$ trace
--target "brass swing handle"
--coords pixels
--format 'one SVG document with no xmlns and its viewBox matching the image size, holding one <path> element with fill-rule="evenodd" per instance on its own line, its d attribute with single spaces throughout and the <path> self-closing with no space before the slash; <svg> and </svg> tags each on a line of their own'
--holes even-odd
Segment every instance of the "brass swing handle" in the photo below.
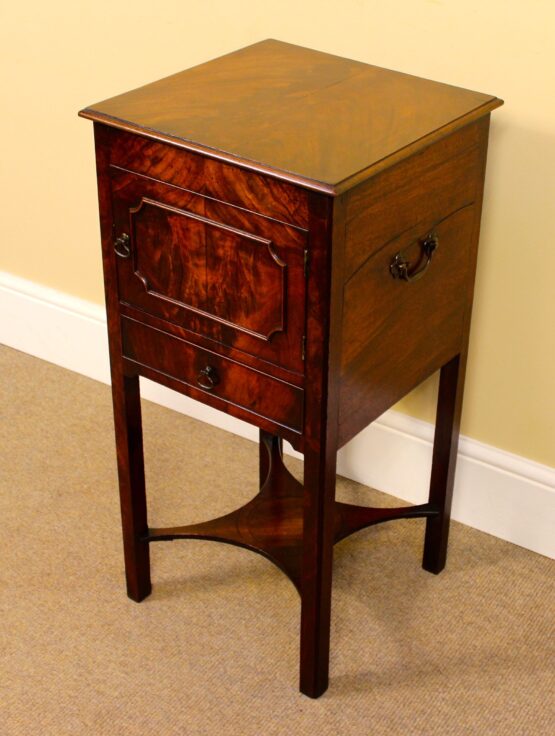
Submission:
<svg viewBox="0 0 555 736">
<path fill-rule="evenodd" d="M 220 379 L 216 369 L 211 366 L 207 366 L 198 373 L 197 382 L 200 387 L 206 390 L 212 390 L 220 381 Z"/>
<path fill-rule="evenodd" d="M 417 264 L 411 270 L 411 265 L 404 255 L 403 251 L 399 251 L 394 257 L 390 265 L 390 272 L 393 278 L 400 279 L 409 282 L 417 281 L 425 274 L 431 262 L 433 254 L 437 249 L 439 245 L 439 240 L 437 234 L 432 232 L 420 240 L 422 255 Z"/>
<path fill-rule="evenodd" d="M 127 233 L 123 233 L 115 239 L 114 244 L 114 249 L 116 254 L 121 258 L 128 258 L 131 253 L 130 242 L 130 238 Z"/>
</svg>

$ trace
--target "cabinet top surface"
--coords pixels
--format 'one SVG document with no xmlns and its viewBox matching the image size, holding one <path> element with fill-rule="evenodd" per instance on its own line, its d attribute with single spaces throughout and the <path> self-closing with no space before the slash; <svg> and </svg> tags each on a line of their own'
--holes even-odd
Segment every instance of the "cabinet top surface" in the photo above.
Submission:
<svg viewBox="0 0 555 736">
<path fill-rule="evenodd" d="M 387 165 L 490 111 L 503 103 L 495 97 L 393 71 L 274 40 L 266 40 L 86 108 L 79 114 L 92 120 L 166 141 L 281 177 L 313 189 L 335 193 L 345 190 Z"/>
</svg>

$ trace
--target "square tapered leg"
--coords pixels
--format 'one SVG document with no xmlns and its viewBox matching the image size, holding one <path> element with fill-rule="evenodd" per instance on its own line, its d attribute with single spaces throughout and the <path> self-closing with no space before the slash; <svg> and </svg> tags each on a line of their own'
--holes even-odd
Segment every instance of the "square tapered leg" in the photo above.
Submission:
<svg viewBox="0 0 555 736">
<path fill-rule="evenodd" d="M 139 380 L 138 376 L 127 376 L 120 374 L 112 376 L 112 385 L 119 483 L 120 499 L 127 591 L 130 598 L 138 602 L 144 599 L 151 591 L 149 545 L 147 541 L 141 541 L 148 531 L 143 452 Z"/>
</svg>

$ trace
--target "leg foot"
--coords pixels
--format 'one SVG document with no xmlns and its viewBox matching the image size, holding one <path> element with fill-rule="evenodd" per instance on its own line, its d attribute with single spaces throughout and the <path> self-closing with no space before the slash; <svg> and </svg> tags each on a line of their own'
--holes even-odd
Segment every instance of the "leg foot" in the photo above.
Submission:
<svg viewBox="0 0 555 736">
<path fill-rule="evenodd" d="M 336 448 L 327 455 L 310 451 L 305 453 L 305 489 L 301 589 L 301 632 L 300 691 L 309 697 L 316 698 L 325 692 L 328 686 L 330 638 L 332 572 L 334 535 Z"/>
<path fill-rule="evenodd" d="M 141 540 L 148 533 L 143 452 L 139 381 L 138 376 L 113 375 L 112 383 L 121 511 L 127 593 L 132 600 L 139 602 L 151 593 L 149 543 Z"/>
<path fill-rule="evenodd" d="M 457 452 L 464 380 L 465 360 L 466 356 L 458 355 L 441 368 L 433 453 L 429 501 L 441 510 L 438 516 L 427 518 L 423 558 L 423 569 L 438 575 L 445 567 L 449 534 L 450 516 Z"/>
</svg>

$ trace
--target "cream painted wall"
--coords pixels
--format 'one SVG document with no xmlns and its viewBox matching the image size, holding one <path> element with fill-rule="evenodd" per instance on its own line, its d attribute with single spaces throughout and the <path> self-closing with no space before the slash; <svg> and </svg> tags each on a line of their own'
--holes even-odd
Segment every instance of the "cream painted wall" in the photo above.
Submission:
<svg viewBox="0 0 555 736">
<path fill-rule="evenodd" d="M 510 0 L 287 0 L 271 4 L 258 0 L 151 1 L 137 0 L 82 2 L 74 0 L 28 1 L 3 8 L 0 27 L 2 89 L 1 142 L 1 208 L 0 269 L 100 304 L 102 295 L 91 124 L 76 117 L 79 108 L 264 38 L 271 37 L 504 97 L 507 105 L 493 114 L 487 182 L 463 430 L 468 436 L 546 464 L 555 465 L 555 303 L 553 283 L 555 264 L 555 7 L 550 0 L 531 0 L 527 4 Z M 401 403 L 401 410 L 432 420 L 435 385 L 433 378 Z"/>
</svg>

